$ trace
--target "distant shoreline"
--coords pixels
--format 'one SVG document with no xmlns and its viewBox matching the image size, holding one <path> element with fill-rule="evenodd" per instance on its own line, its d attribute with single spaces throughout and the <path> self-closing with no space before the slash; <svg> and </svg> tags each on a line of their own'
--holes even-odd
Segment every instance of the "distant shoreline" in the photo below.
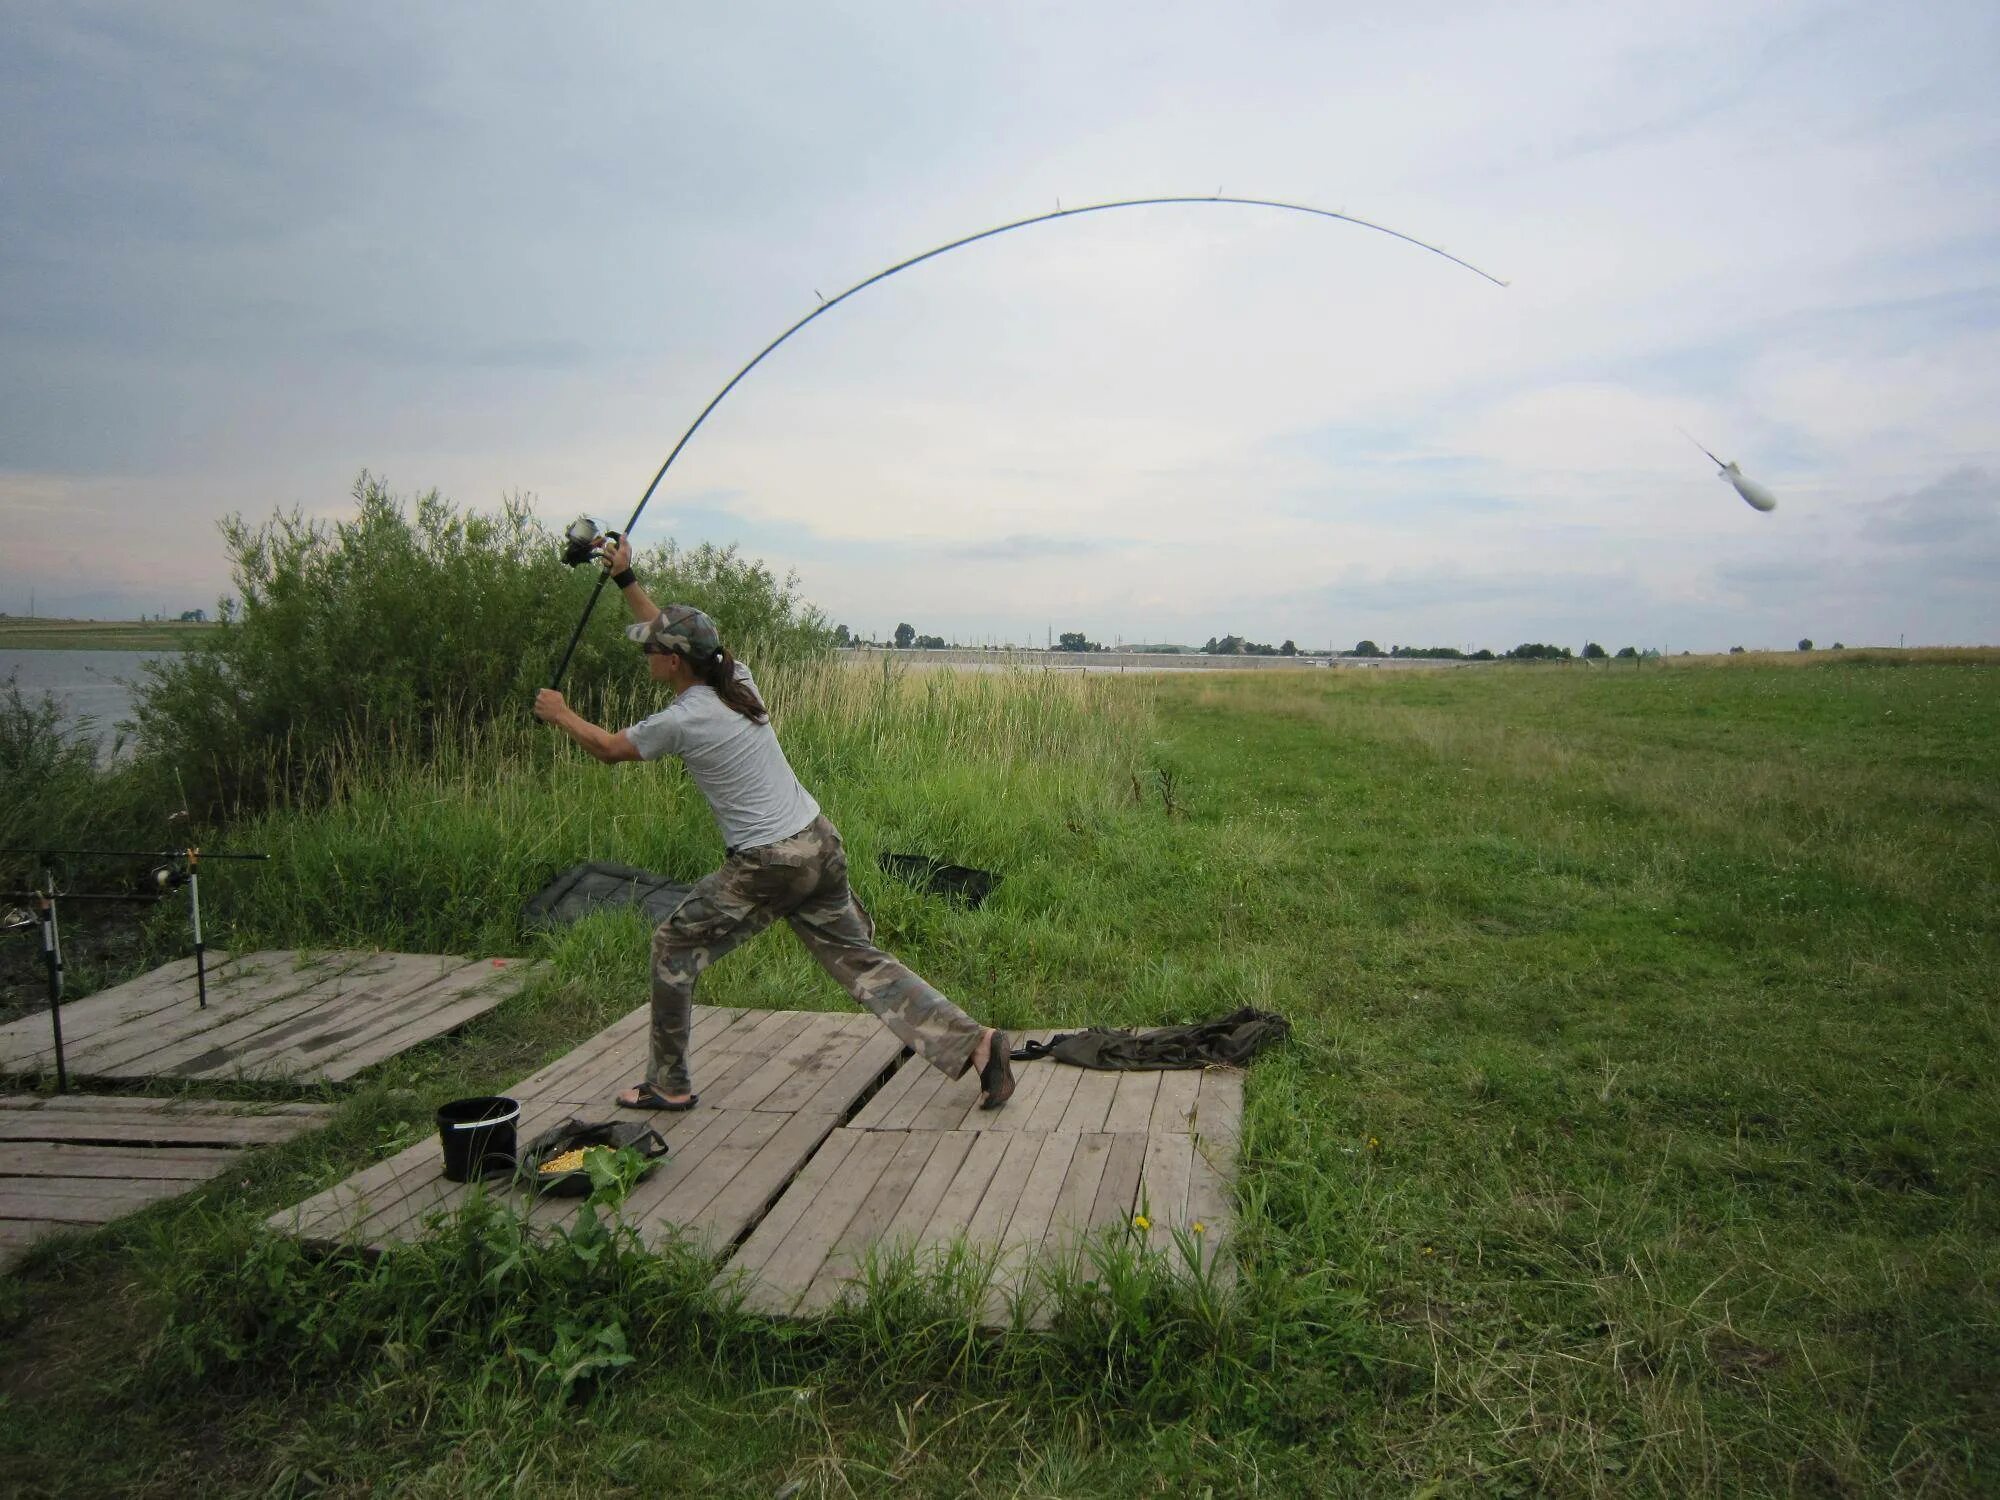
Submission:
<svg viewBox="0 0 2000 1500">
<path fill-rule="evenodd" d="M 185 650 L 217 626 L 213 623 L 166 621 L 109 621 L 31 618 L 0 615 L 0 650 Z"/>
</svg>

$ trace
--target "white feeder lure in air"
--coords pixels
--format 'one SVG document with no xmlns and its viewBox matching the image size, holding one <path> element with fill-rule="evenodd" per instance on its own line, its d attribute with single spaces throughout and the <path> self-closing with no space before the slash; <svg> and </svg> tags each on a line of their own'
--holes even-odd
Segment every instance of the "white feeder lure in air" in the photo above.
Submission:
<svg viewBox="0 0 2000 1500">
<path fill-rule="evenodd" d="M 1721 477 L 1726 479 L 1745 502 L 1760 512 L 1770 512 L 1776 508 L 1777 498 L 1765 487 L 1742 473 L 1737 463 L 1733 461 L 1725 463 L 1708 450 L 1683 429 L 1678 429 L 1701 451 L 1719 466 Z"/>
</svg>

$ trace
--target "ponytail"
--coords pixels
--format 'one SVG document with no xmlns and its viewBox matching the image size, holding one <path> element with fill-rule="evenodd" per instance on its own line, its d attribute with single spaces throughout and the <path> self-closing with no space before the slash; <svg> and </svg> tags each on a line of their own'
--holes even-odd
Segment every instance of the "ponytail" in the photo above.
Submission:
<svg viewBox="0 0 2000 1500">
<path fill-rule="evenodd" d="M 695 670 L 699 680 L 712 689 L 727 706 L 756 724 L 768 723 L 768 713 L 754 690 L 737 676 L 737 663 L 728 650 L 720 648 Z"/>
</svg>

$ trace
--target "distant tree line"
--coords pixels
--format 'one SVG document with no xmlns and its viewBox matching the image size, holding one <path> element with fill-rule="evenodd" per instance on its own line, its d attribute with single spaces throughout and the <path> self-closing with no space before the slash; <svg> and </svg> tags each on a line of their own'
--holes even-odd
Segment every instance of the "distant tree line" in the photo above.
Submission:
<svg viewBox="0 0 2000 1500">
<path fill-rule="evenodd" d="M 1287 639 L 1279 646 L 1253 642 L 1234 634 L 1221 637 L 1211 637 L 1200 650 L 1202 654 L 1219 655 L 1293 656 L 1300 654 L 1294 641 Z"/>
</svg>

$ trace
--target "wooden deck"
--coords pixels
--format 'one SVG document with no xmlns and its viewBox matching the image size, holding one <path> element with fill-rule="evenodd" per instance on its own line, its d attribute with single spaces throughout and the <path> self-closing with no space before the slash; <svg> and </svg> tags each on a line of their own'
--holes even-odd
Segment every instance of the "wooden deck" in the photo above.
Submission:
<svg viewBox="0 0 2000 1500">
<path fill-rule="evenodd" d="M 866 1093 L 898 1062 L 901 1046 L 872 1015 L 694 1007 L 692 1042 L 699 1106 L 687 1112 L 645 1116 L 669 1140 L 670 1154 L 628 1198 L 624 1214 L 651 1244 L 683 1232 L 713 1251 L 724 1251 L 754 1222 Z M 470 1188 L 443 1180 L 439 1140 L 433 1135 L 270 1220 L 274 1226 L 311 1240 L 356 1242 L 379 1248 L 422 1235 L 427 1217 L 462 1203 Z M 598 1120 L 620 1115 L 612 1095 L 643 1077 L 647 1067 L 649 1009 L 641 1007 L 534 1075 L 503 1091 L 523 1106 L 517 1133 L 522 1142 L 573 1115 Z M 559 1222 L 575 1214 L 578 1199 L 544 1199 L 530 1211 L 536 1221 Z"/>
<path fill-rule="evenodd" d="M 868 1256 L 935 1255 L 956 1244 L 991 1270 L 982 1321 L 993 1327 L 1011 1322 L 1016 1301 L 1030 1324 L 1041 1320 L 1042 1271 L 1076 1264 L 1086 1238 L 1129 1233 L 1176 1268 L 1186 1264 L 1179 1245 L 1192 1244 L 1206 1270 L 1226 1278 L 1229 1264 L 1219 1258 L 1232 1221 L 1232 1187 L 1242 1108 L 1242 1073 L 1228 1068 L 1136 1073 L 1097 1072 L 1050 1062 L 1016 1064 L 1016 1096 L 1000 1111 L 981 1110 L 975 1078 L 950 1080 L 912 1058 L 817 1154 L 732 1258 L 731 1271 L 743 1275 L 747 1306 L 772 1314 L 820 1312 L 856 1289 Z"/>
<path fill-rule="evenodd" d="M 158 1201 L 178 1195 L 229 1169 L 249 1148 L 282 1142 L 325 1121 L 331 1106 L 302 1103 L 248 1105 L 117 1096 L 71 1095 L 48 1098 L 0 1094 L 0 1270 L 10 1264 L 29 1244 L 53 1232 L 102 1225 Z"/>
<path fill-rule="evenodd" d="M 806 1314 L 829 1307 L 852 1289 L 871 1252 L 933 1252 L 958 1243 L 995 1265 L 984 1321 L 1007 1324 L 1014 1298 L 1036 1299 L 1035 1268 L 1074 1254 L 1091 1232 L 1132 1233 L 1175 1260 L 1175 1231 L 1190 1235 L 1206 1266 L 1224 1275 L 1243 1080 L 1237 1069 L 1127 1074 L 1099 1073 L 1048 1062 L 1017 1064 L 1018 1092 L 1004 1110 L 980 1111 L 973 1077 L 948 1080 L 902 1048 L 872 1015 L 721 1009 L 696 1006 L 692 1036 L 697 1109 L 649 1116 L 670 1142 L 669 1156 L 628 1200 L 624 1214 L 650 1245 L 682 1233 L 724 1259 L 723 1279 L 740 1278 L 748 1306 L 772 1314 Z M 424 1234 L 428 1217 L 461 1204 L 470 1190 L 442 1179 L 440 1146 L 433 1135 L 270 1220 L 275 1228 L 313 1240 L 385 1248 Z M 617 1113 L 611 1095 L 645 1073 L 648 1012 L 642 1007 L 505 1093 L 522 1103 L 521 1140 L 571 1115 L 600 1120 Z M 561 1223 L 576 1211 L 576 1200 L 541 1200 L 529 1211 L 534 1221 Z"/>
<path fill-rule="evenodd" d="M 209 956 L 206 1009 L 198 1005 L 193 959 L 182 960 L 106 991 L 61 1007 L 65 1062 L 72 1078 L 119 1083 L 161 1080 L 335 1082 L 461 1026 L 503 1002 L 534 969 L 531 963 L 431 955 L 337 952 L 309 956 L 277 951 Z M 49 1016 L 40 1010 L 0 1027 L 0 1075 L 53 1074 L 54 1058 Z"/>
</svg>

